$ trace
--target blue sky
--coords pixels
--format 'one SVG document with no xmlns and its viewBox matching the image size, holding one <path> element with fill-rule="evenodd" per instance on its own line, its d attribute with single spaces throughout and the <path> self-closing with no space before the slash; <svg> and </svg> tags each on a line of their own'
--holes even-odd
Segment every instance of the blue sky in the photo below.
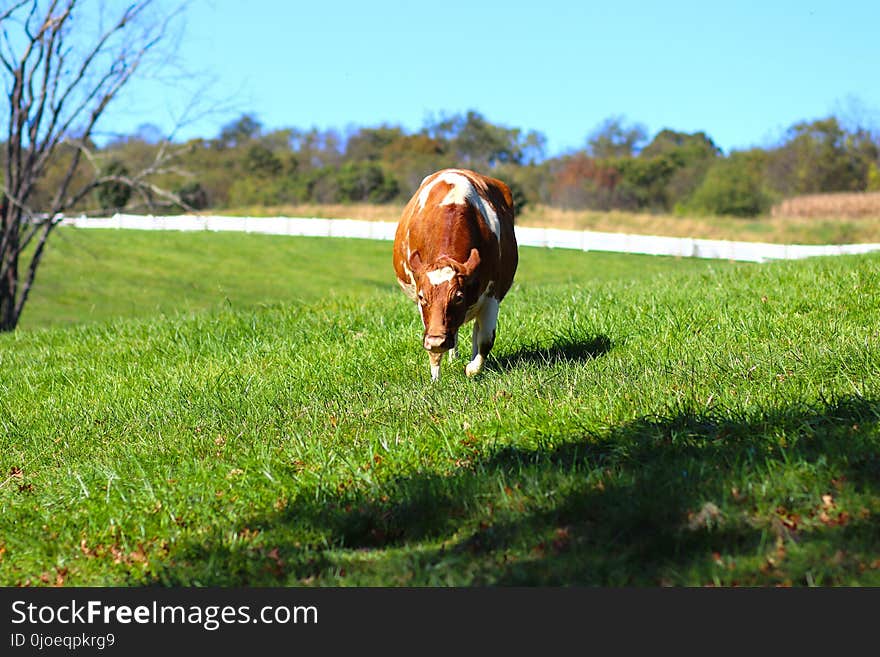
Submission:
<svg viewBox="0 0 880 657">
<path fill-rule="evenodd" d="M 651 135 L 663 128 L 706 132 L 726 151 L 774 142 L 791 123 L 837 114 L 858 115 L 880 127 L 880 0 L 725 2 L 604 0 L 547 0 L 492 2 L 448 0 L 443 2 L 228 0 L 196 0 L 188 7 L 173 61 L 187 75 L 136 80 L 107 115 L 103 129 L 130 133 L 143 121 L 167 129 L 195 96 L 201 105 L 177 137 L 215 136 L 223 125 L 246 111 L 257 116 L 267 130 L 290 127 L 327 129 L 393 123 L 415 132 L 429 117 L 475 110 L 494 123 L 544 133 L 550 156 L 584 146 L 587 135 L 609 116 L 623 116 L 627 122 L 643 124 Z"/>
</svg>

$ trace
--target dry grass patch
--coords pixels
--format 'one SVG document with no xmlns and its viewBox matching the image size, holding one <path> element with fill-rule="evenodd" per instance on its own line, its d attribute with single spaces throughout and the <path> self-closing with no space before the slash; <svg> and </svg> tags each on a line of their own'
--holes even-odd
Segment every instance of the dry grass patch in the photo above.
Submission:
<svg viewBox="0 0 880 657">
<path fill-rule="evenodd" d="M 880 219 L 880 192 L 855 192 L 853 193 L 833 193 L 806 195 L 787 199 L 773 207 L 771 213 L 773 217 L 846 218 L 867 218 Z"/>
<path fill-rule="evenodd" d="M 265 217 L 291 217 L 355 219 L 373 221 L 396 221 L 400 218 L 404 205 L 400 204 L 341 203 L 339 204 L 295 204 L 275 206 L 250 206 L 222 209 L 212 209 L 201 212 L 202 215 L 219 215 Z"/>
</svg>

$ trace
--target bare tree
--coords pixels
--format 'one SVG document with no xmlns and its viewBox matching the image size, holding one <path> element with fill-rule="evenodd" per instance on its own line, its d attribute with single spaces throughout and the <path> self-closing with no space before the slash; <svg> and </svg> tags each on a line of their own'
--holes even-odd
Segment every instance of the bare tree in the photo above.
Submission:
<svg viewBox="0 0 880 657">
<path fill-rule="evenodd" d="M 169 171 L 172 150 L 170 142 L 160 144 L 154 161 L 142 171 L 122 174 L 104 169 L 92 146 L 92 135 L 105 110 L 167 36 L 169 22 L 176 14 L 161 15 L 157 0 L 138 0 L 127 4 L 66 0 L 10 0 L 8 8 L 0 8 L 0 57 L 7 101 L 0 109 L 0 120 L 6 123 L 5 142 L 2 146 L 3 186 L 0 191 L 0 332 L 15 329 L 32 287 L 48 239 L 64 214 L 100 187 L 113 183 L 127 185 L 151 207 L 159 198 L 186 207 L 177 196 L 150 182 L 156 174 Z M 53 157 L 65 164 L 59 181 L 54 181 L 48 203 L 37 209 L 30 205 Z"/>
</svg>

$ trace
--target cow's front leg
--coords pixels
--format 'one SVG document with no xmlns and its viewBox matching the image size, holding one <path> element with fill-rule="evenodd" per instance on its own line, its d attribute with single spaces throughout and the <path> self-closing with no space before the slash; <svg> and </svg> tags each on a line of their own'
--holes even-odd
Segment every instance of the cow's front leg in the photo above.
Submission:
<svg viewBox="0 0 880 657">
<path fill-rule="evenodd" d="M 494 344 L 499 306 L 498 300 L 490 296 L 482 305 L 475 320 L 472 337 L 472 359 L 466 366 L 466 376 L 474 376 L 482 370 L 485 360 Z"/>
<path fill-rule="evenodd" d="M 457 357 L 458 335 L 457 329 L 453 335 L 453 343 L 448 353 L 449 355 L 448 357 L 450 361 L 455 360 Z"/>
<path fill-rule="evenodd" d="M 437 381 L 440 377 L 440 368 L 443 356 L 443 352 L 429 352 L 431 376 L 432 381 Z"/>
</svg>

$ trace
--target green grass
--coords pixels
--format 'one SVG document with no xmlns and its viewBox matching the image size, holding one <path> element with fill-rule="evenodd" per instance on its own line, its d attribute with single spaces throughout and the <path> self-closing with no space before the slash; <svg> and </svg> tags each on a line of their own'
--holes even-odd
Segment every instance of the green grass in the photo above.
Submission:
<svg viewBox="0 0 880 657">
<path fill-rule="evenodd" d="M 218 232 L 169 232 L 58 228 L 52 237 L 20 325 L 23 330 L 130 317 L 172 316 L 224 307 L 246 307 L 283 302 L 312 303 L 330 297 L 368 295 L 378 291 L 399 291 L 391 266 L 390 243 L 370 240 L 305 238 Z M 537 284 L 575 281 L 583 276 L 578 271 L 584 261 L 581 254 L 567 250 L 525 249 L 521 253 L 520 277 Z M 593 280 L 634 279 L 669 270 L 663 258 L 640 257 L 635 260 L 596 254 L 590 261 L 594 263 Z M 682 264 L 694 270 L 704 268 L 704 263 Z"/>
<path fill-rule="evenodd" d="M 60 233 L 50 252 L 23 329 L 0 337 L 0 584 L 9 585 L 595 585 L 880 585 L 880 299 L 880 256 L 837 257 L 758 265 L 524 248 L 516 284 L 501 307 L 498 339 L 486 373 L 470 381 L 463 376 L 464 359 L 444 364 L 442 381 L 431 385 L 417 314 L 392 281 L 389 243 L 241 235 L 70 231 Z"/>
</svg>

